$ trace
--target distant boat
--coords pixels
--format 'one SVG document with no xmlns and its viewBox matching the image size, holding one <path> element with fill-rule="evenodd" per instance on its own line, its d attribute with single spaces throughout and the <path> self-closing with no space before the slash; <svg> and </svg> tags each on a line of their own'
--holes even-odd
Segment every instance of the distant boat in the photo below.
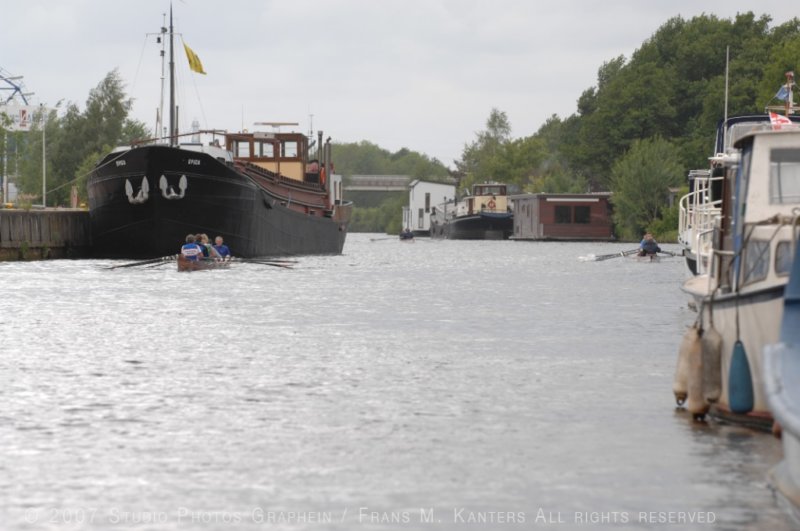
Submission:
<svg viewBox="0 0 800 531">
<path fill-rule="evenodd" d="M 507 239 L 511 236 L 513 229 L 513 216 L 508 199 L 506 184 L 497 183 L 474 184 L 470 194 L 456 201 L 442 204 L 432 211 L 430 219 L 430 234 L 433 238 L 485 240 L 498 240 Z"/>
<path fill-rule="evenodd" d="M 771 426 L 772 416 L 767 403 L 762 377 L 764 346 L 778 341 L 783 310 L 783 293 L 792 265 L 800 207 L 800 185 L 795 177 L 800 173 L 800 129 L 795 124 L 772 129 L 768 124 L 742 135 L 735 143 L 736 150 L 716 159 L 722 169 L 720 211 L 706 271 L 687 280 L 682 289 L 693 298 L 698 310 L 702 338 L 710 334 L 720 339 L 714 350 L 703 346 L 703 379 L 694 396 L 689 392 L 689 410 L 696 415 L 710 414 L 730 421 L 767 428 Z M 707 380 L 717 382 L 709 394 Z"/>
<path fill-rule="evenodd" d="M 251 257 L 314 254 L 341 254 L 353 205 L 342 200 L 341 178 L 333 174 L 330 138 L 323 143 L 323 132 L 318 132 L 317 142 L 298 132 L 251 132 L 245 133 L 207 132 L 208 144 L 199 140 L 202 132 L 197 131 L 183 135 L 178 134 L 174 93 L 173 26 L 170 12 L 169 36 L 170 50 L 170 133 L 166 138 L 115 149 L 100 161 L 87 180 L 94 257 L 147 258 L 174 254 L 188 234 L 202 232 L 214 237 L 221 235 L 237 257 Z M 275 128 L 298 124 L 264 123 Z M 311 152 L 315 142 L 316 153 Z"/>
</svg>

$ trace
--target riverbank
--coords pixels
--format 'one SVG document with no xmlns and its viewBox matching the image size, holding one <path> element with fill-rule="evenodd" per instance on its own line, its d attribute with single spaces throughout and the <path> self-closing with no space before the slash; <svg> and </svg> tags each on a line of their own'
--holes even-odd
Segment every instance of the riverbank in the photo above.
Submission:
<svg viewBox="0 0 800 531">
<path fill-rule="evenodd" d="M 15 209 L 0 209 L 0 261 L 34 260 L 64 258 L 84 258 L 90 256 L 91 240 L 89 214 L 85 209 L 50 209 L 29 210 Z"/>
</svg>

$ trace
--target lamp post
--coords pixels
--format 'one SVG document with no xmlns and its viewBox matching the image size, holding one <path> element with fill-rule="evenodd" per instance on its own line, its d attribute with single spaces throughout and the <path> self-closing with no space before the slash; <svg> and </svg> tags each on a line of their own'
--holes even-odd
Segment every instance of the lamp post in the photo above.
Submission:
<svg viewBox="0 0 800 531">
<path fill-rule="evenodd" d="M 42 115 L 41 120 L 42 118 L 42 204 L 43 208 L 46 208 L 46 131 L 46 117 L 45 113 L 46 111 L 44 105 L 40 103 L 40 107 Z"/>
</svg>

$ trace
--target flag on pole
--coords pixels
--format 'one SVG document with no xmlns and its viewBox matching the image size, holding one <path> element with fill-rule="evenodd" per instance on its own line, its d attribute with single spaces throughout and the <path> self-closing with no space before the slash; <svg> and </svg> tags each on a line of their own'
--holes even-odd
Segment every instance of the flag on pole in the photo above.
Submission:
<svg viewBox="0 0 800 531">
<path fill-rule="evenodd" d="M 791 125 L 792 121 L 787 117 L 770 111 L 769 115 L 771 124 L 772 124 L 772 128 L 776 130 L 781 129 L 783 125 Z"/>
<path fill-rule="evenodd" d="M 202 64 L 199 58 L 195 52 L 184 42 L 183 43 L 189 64 L 190 69 L 195 72 L 206 75 L 206 73 L 203 68 Z"/>
<path fill-rule="evenodd" d="M 776 94 L 775 98 L 780 100 L 783 101 L 787 101 L 789 97 L 789 90 L 787 86 L 783 85 Z"/>
</svg>

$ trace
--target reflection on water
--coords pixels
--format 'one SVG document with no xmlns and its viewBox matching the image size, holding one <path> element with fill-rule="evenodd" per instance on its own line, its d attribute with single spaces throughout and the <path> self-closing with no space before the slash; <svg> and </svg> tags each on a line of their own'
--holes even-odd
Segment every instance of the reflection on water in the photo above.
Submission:
<svg viewBox="0 0 800 531">
<path fill-rule="evenodd" d="M 8 529 L 361 529 L 560 528 L 791 529 L 767 484 L 766 471 L 782 457 L 779 443 L 770 436 L 720 424 L 699 425 L 674 407 L 670 390 L 676 351 L 684 328 L 693 318 L 678 287 L 685 273 L 678 257 L 653 264 L 621 258 L 600 262 L 580 262 L 578 256 L 613 252 L 630 246 L 594 243 L 463 242 L 418 240 L 413 245 L 351 234 L 342 256 L 302 258 L 294 271 L 247 264 L 227 270 L 177 274 L 170 266 L 106 270 L 111 261 L 64 261 L 0 264 L 3 292 L 0 302 L 0 444 L 0 517 Z"/>
</svg>

